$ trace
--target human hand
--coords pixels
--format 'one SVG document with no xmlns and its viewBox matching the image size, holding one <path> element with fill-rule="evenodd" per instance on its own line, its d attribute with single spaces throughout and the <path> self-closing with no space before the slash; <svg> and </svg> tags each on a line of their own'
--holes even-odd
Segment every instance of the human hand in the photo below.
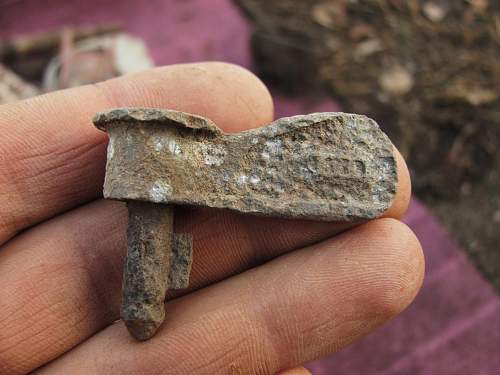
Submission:
<svg viewBox="0 0 500 375">
<path fill-rule="evenodd" d="M 100 200 L 106 157 L 107 135 L 94 128 L 90 121 L 96 112 L 114 107 L 139 106 L 175 109 L 208 117 L 229 133 L 264 125 L 272 121 L 273 107 L 269 93 L 259 80 L 245 70 L 228 64 L 205 63 L 166 67 L 93 85 L 61 91 L 0 107 L 0 361 L 0 374 L 25 374 L 38 368 L 37 374 L 210 374 L 235 373 L 270 374 L 280 371 L 289 374 L 303 372 L 299 369 L 286 370 L 342 349 L 399 313 L 413 300 L 422 282 L 424 262 L 420 245 L 410 229 L 398 220 L 406 211 L 410 195 L 410 181 L 405 163 L 398 153 L 398 191 L 392 207 L 380 218 L 352 228 L 347 224 L 324 223 L 246 216 L 222 210 L 185 208 L 176 210 L 176 232 L 192 233 L 194 238 L 194 259 L 190 289 L 169 294 L 164 325 L 150 341 L 138 342 L 131 338 L 119 317 L 122 271 L 126 249 L 125 235 L 127 212 L 124 203 Z"/>
</svg>

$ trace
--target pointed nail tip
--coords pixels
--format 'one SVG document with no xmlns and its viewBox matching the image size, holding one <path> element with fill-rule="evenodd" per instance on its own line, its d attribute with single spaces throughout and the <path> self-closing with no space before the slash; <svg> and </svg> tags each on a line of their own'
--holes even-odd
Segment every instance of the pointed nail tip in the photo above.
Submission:
<svg viewBox="0 0 500 375">
<path fill-rule="evenodd" d="M 159 325 L 153 322 L 135 321 L 125 321 L 126 326 L 128 330 L 132 337 L 138 341 L 146 341 L 152 338 L 156 333 L 158 331 Z"/>
</svg>

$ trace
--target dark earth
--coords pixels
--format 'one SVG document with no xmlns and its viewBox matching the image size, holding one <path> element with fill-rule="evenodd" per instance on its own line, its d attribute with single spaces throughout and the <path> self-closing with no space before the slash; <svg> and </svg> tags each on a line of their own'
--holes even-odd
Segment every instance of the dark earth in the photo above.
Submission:
<svg viewBox="0 0 500 375">
<path fill-rule="evenodd" d="M 234 0 L 253 25 L 252 48 L 254 63 L 264 80 L 291 94 L 323 90 L 340 102 L 346 111 L 365 114 L 377 120 L 406 158 L 411 169 L 414 192 L 440 219 L 445 226 L 462 245 L 486 277 L 500 290 L 500 201 L 500 63 L 500 2 L 485 0 L 403 0 L 332 1 L 306 0 L 300 2 L 288 0 Z"/>
</svg>

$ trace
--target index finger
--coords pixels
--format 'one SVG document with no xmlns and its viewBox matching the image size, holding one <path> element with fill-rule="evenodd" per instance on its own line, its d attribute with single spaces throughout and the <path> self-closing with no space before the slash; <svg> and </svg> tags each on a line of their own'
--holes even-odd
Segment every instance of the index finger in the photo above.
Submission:
<svg viewBox="0 0 500 375">
<path fill-rule="evenodd" d="M 91 122 L 94 113 L 113 107 L 138 106 L 166 108 L 188 112 L 208 117 L 226 131 L 237 131 L 260 126 L 273 120 L 273 104 L 270 94 L 263 84 L 250 72 L 234 65 L 222 63 L 202 63 L 170 66 L 114 79 L 95 85 L 90 85 L 56 92 L 13 104 L 0 106 L 0 210 L 0 245 L 23 229 L 95 198 L 101 194 L 106 154 L 107 135 L 95 129 Z"/>
</svg>

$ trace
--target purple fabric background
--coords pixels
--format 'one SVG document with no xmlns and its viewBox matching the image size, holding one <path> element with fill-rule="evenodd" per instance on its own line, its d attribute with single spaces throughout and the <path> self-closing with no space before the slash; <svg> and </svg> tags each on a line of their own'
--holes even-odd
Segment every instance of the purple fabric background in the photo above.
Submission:
<svg viewBox="0 0 500 375">
<path fill-rule="evenodd" d="M 500 374 L 500 298 L 469 262 L 465 255 L 447 235 L 428 211 L 417 201 L 413 199 L 406 221 L 419 237 L 426 255 L 427 269 L 423 288 L 415 302 L 408 310 L 378 331 L 340 353 L 307 365 L 314 374 L 474 374 L 483 375 Z M 0 0 L 0 37 L 56 28 L 65 25 L 84 25 L 102 22 L 114 22 L 125 26 L 131 33 L 142 37 L 147 42 L 157 65 L 206 60 L 220 60 L 239 64 L 251 68 L 248 40 L 249 30 L 241 16 L 228 0 L 152 0 L 148 1 L 128 0 L 122 1 L 100 0 Z M 308 112 L 339 109 L 335 103 L 326 99 L 306 97 L 291 99 L 276 96 L 276 117 Z"/>
</svg>

